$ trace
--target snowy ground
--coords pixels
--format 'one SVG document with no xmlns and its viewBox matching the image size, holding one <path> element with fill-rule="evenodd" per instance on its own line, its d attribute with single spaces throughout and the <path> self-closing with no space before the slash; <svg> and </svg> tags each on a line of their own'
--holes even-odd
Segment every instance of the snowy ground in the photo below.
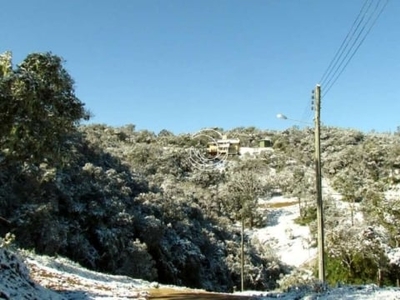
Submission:
<svg viewBox="0 0 400 300">
<path fill-rule="evenodd" d="M 290 199 L 282 197 L 275 197 L 269 200 L 261 200 L 260 202 L 261 206 L 266 207 L 268 211 L 268 226 L 257 230 L 252 233 L 252 237 L 258 239 L 261 243 L 269 245 L 277 254 L 281 261 L 292 266 L 298 267 L 311 260 L 316 256 L 316 248 L 310 246 L 311 239 L 309 230 L 307 226 L 301 226 L 294 223 L 294 219 L 300 215 L 299 207 L 297 204 L 296 199 Z"/>
<path fill-rule="evenodd" d="M 26 254 L 24 265 L 20 258 L 0 249 L 0 299 L 73 300 L 90 300 L 95 299 L 104 300 L 113 299 L 117 300 L 130 299 L 142 300 L 151 299 L 152 289 L 177 289 L 187 294 L 190 299 L 202 299 L 198 290 L 194 291 L 187 289 L 169 286 L 159 286 L 158 284 L 130 278 L 123 276 L 115 276 L 103 274 L 87 270 L 74 263 L 62 258 L 55 258 Z M 294 290 L 286 293 L 249 291 L 242 293 L 236 293 L 235 295 L 249 296 L 253 299 L 263 300 L 276 299 L 288 300 L 297 299 L 326 299 L 330 300 L 337 299 L 382 299 L 389 300 L 400 299 L 400 290 L 394 288 L 380 289 L 372 284 L 367 286 L 349 286 L 326 290 L 322 292 L 317 290 Z M 218 295 L 208 295 L 205 299 L 212 299 Z M 161 299 L 174 299 L 174 297 L 165 296 Z M 177 299 L 184 299 L 181 294 Z M 230 299 L 227 295 L 222 299 Z M 190 297 L 190 293 L 195 296 Z"/>
<path fill-rule="evenodd" d="M 367 285 L 365 286 L 348 286 L 331 289 L 321 292 L 316 291 L 296 290 L 285 293 L 263 293 L 251 292 L 241 293 L 244 295 L 254 296 L 254 299 L 263 300 L 277 299 L 286 300 L 302 299 L 307 300 L 312 300 L 316 299 L 321 300 L 340 300 L 344 299 L 349 300 L 353 300 L 357 299 L 364 300 L 377 300 L 381 299 L 388 300 L 400 300 L 400 290 L 397 288 L 379 288 L 374 285 Z"/>
<path fill-rule="evenodd" d="M 300 215 L 299 207 L 295 199 L 290 199 L 283 197 L 275 197 L 269 200 L 263 200 L 260 204 L 269 209 L 270 221 L 266 227 L 248 233 L 253 237 L 264 243 L 268 243 L 276 252 L 279 258 L 286 264 L 299 268 L 316 258 L 317 253 L 316 248 L 310 245 L 311 239 L 309 230 L 307 226 L 301 226 L 294 223 L 294 219 Z M 389 300 L 400 299 L 400 289 L 396 288 L 379 288 L 375 285 L 357 286 L 347 286 L 318 290 L 322 286 L 318 286 L 305 290 L 300 290 L 296 289 L 286 293 L 271 292 L 267 293 L 248 291 L 240 294 L 247 295 L 252 295 L 258 299 L 273 299 L 277 298 L 286 300 L 297 299 L 319 299 L 323 300 L 344 299 L 382 299 Z M 334 192 L 327 183 L 323 179 L 323 187 L 326 194 L 334 195 Z M 349 205 L 340 201 L 340 196 L 335 197 L 339 206 L 347 206 Z"/>
<path fill-rule="evenodd" d="M 0 299 L 55 299 L 59 300 L 124 299 L 151 299 L 152 292 L 156 289 L 178 289 L 186 293 L 198 294 L 199 290 L 193 291 L 187 289 L 169 286 L 165 286 L 123 276 L 115 276 L 89 271 L 64 258 L 53 258 L 35 255 L 31 253 L 22 252 L 23 259 L 0 248 Z M 269 200 L 261 201 L 262 207 L 269 207 L 270 215 L 268 226 L 257 230 L 247 231 L 248 234 L 264 243 L 268 243 L 272 247 L 283 262 L 296 267 L 300 267 L 314 258 L 317 250 L 309 245 L 310 238 L 308 227 L 296 225 L 293 220 L 299 216 L 299 208 L 294 200 L 281 197 L 275 197 Z M 283 300 L 300 299 L 382 299 L 389 300 L 400 299 L 400 289 L 394 288 L 381 289 L 373 285 L 361 286 L 348 286 L 331 289 L 322 289 L 319 285 L 303 290 L 295 289 L 287 293 L 249 291 L 242 293 L 234 293 L 238 296 L 242 295 L 260 300 L 278 298 Z M 163 299 L 174 299 L 172 295 Z M 206 298 L 212 299 L 213 295 Z M 195 296 L 189 299 L 196 299 Z"/>
</svg>

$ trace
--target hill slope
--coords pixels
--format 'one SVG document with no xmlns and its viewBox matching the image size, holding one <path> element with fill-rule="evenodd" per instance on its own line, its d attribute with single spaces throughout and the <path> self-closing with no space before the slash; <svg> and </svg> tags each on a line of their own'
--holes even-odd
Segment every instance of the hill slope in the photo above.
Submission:
<svg viewBox="0 0 400 300">
<path fill-rule="evenodd" d="M 166 130 L 157 135 L 147 131 L 136 131 L 130 126 L 114 128 L 103 125 L 89 125 L 70 136 L 63 149 L 67 152 L 61 163 L 44 162 L 40 164 L 2 160 L 0 166 L 0 214 L 2 218 L 1 235 L 12 231 L 19 247 L 33 249 L 41 254 L 66 257 L 92 270 L 171 284 L 216 291 L 231 292 L 235 286 L 240 286 L 240 226 L 235 226 L 240 219 L 238 212 L 245 212 L 246 232 L 261 230 L 279 220 L 274 209 L 258 210 L 258 199 L 269 199 L 278 191 L 285 196 L 295 198 L 299 215 L 295 225 L 289 225 L 274 237 L 292 237 L 290 241 L 278 239 L 274 242 L 268 238 L 252 240 L 250 234 L 245 237 L 245 286 L 250 289 L 266 290 L 278 287 L 277 281 L 315 252 L 315 219 L 313 159 L 313 137 L 308 129 L 292 128 L 282 132 L 272 132 L 249 128 L 239 128 L 224 132 L 228 135 L 239 136 L 248 153 L 217 162 L 217 168 L 202 168 L 192 162 L 191 147 L 203 149 L 207 141 L 196 140 L 189 134 L 176 136 Z M 334 189 L 324 194 L 329 262 L 336 263 L 328 268 L 338 268 L 340 277 L 331 277 L 332 282 L 376 282 L 377 270 L 384 270 L 384 284 L 394 284 L 400 276 L 398 264 L 389 254 L 396 252 L 397 228 L 394 223 L 400 215 L 400 202 L 394 191 L 398 181 L 400 150 L 397 135 L 389 134 L 378 135 L 337 128 L 322 128 L 323 173 Z M 273 244 L 283 249 L 290 243 L 301 245 L 300 241 L 292 238 L 309 231 L 303 258 L 297 261 L 274 250 Z M 238 179 L 240 174 L 246 174 L 257 180 L 254 197 L 246 203 L 241 203 Z M 271 136 L 273 147 L 267 151 L 259 150 L 257 141 L 266 136 Z M 340 195 L 345 207 L 339 207 L 335 201 L 336 193 Z M 285 222 L 293 222 L 294 214 Z M 280 218 L 289 218 L 286 211 Z M 350 253 L 346 249 L 358 249 Z"/>
</svg>

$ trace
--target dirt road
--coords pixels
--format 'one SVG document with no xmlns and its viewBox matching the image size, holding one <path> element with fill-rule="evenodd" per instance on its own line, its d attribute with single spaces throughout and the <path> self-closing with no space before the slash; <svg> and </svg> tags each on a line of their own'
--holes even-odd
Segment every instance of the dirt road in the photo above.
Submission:
<svg viewBox="0 0 400 300">
<path fill-rule="evenodd" d="M 155 289 L 149 291 L 150 295 L 149 299 L 156 300 L 181 300 L 185 299 L 190 300 L 213 300 L 211 299 L 220 300 L 224 299 L 233 300 L 244 300 L 255 299 L 247 296 L 241 296 L 229 294 L 211 293 L 200 291 L 181 290 L 171 289 Z"/>
</svg>

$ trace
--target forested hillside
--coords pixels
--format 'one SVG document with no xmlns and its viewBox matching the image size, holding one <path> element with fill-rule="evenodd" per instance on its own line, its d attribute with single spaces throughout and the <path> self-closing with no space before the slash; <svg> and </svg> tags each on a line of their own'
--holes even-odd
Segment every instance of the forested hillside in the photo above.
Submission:
<svg viewBox="0 0 400 300">
<path fill-rule="evenodd" d="M 257 210 L 259 198 L 269 198 L 275 193 L 296 197 L 302 209 L 298 222 L 315 232 L 315 178 L 313 169 L 314 145 L 313 129 L 293 127 L 282 132 L 250 128 L 218 129 L 223 135 L 240 138 L 242 146 L 261 150 L 253 153 L 229 156 L 206 168 L 193 163 L 192 148 L 203 149 L 206 141 L 196 140 L 193 133 L 175 135 L 167 130 L 156 133 L 145 130 L 136 130 L 134 124 L 118 128 L 100 124 L 83 125 L 79 122 L 91 116 L 73 93 L 73 82 L 62 66 L 62 60 L 51 54 L 35 54 L 27 57 L 16 69 L 12 67 L 10 56 L 2 55 L 0 74 L 0 114 L 2 122 L 0 142 L 0 235 L 17 246 L 44 254 L 64 256 L 94 270 L 178 285 L 217 291 L 229 291 L 240 285 L 241 220 L 246 228 L 265 226 L 269 216 Z M 324 197 L 327 229 L 328 280 L 333 283 L 340 281 L 350 283 L 376 282 L 378 273 L 382 284 L 395 285 L 400 275 L 399 262 L 394 254 L 398 252 L 400 201 L 397 186 L 400 180 L 400 137 L 394 133 L 365 133 L 354 130 L 322 126 L 322 175 L 336 193 Z M 245 236 L 245 284 L 248 289 L 271 289 L 277 287 L 277 280 L 293 270 L 279 261 L 267 244 L 254 243 Z M 345 214 L 334 204 L 337 197 L 351 208 L 351 214 Z M 268 136 L 272 142 L 272 148 L 259 149 L 259 141 Z"/>
</svg>

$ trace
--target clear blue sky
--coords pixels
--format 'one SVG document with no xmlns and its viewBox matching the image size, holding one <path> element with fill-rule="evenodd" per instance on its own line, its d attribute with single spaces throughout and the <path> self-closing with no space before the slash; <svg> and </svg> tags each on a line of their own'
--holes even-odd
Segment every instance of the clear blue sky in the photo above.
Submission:
<svg viewBox="0 0 400 300">
<path fill-rule="evenodd" d="M 15 65 L 31 52 L 50 51 L 66 59 L 66 67 L 76 82 L 76 94 L 94 114 L 93 122 L 117 126 L 132 123 L 139 129 L 148 129 L 157 133 L 164 128 L 176 133 L 197 131 L 202 128 L 218 126 L 227 129 L 242 126 L 254 126 L 261 129 L 284 129 L 297 123 L 275 119 L 276 113 L 284 113 L 290 118 L 313 122 L 310 107 L 311 91 L 320 79 L 349 30 L 365 0 L 101 0 L 70 0 L 66 1 L 40 0 L 30 1 L 2 1 L 0 15 L 0 52 L 12 50 Z M 322 122 L 327 125 L 365 130 L 394 131 L 400 124 L 400 0 L 391 0 L 381 16 L 340 78 L 322 101 Z"/>
</svg>

